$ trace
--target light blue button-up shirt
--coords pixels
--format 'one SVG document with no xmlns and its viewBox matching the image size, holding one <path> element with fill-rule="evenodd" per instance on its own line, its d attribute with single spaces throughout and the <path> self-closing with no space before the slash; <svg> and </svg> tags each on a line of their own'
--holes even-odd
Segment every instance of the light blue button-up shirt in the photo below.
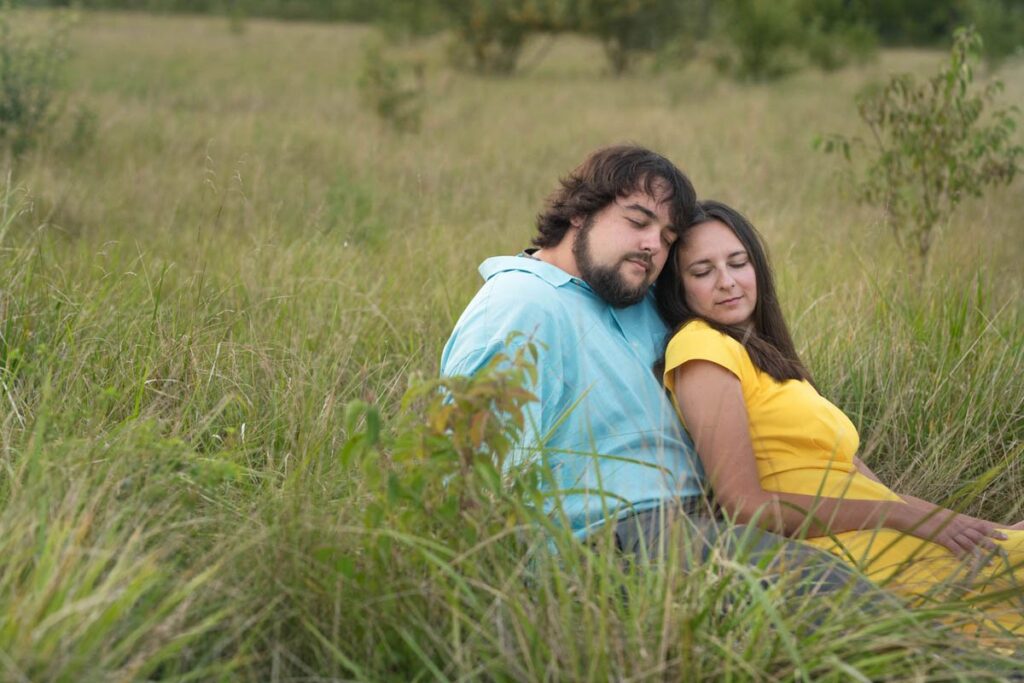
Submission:
<svg viewBox="0 0 1024 683">
<path fill-rule="evenodd" d="M 509 352 L 506 341 L 512 332 L 521 332 L 539 345 L 537 385 L 529 387 L 540 400 L 529 406 L 524 440 L 517 449 L 518 457 L 542 456 L 552 469 L 558 490 L 552 491 L 551 508 L 560 503 L 575 532 L 582 535 L 595 524 L 674 499 L 701 495 L 703 474 L 690 441 L 651 366 L 663 353 L 666 329 L 655 308 L 652 294 L 634 306 L 616 310 L 597 296 L 585 282 L 548 263 L 522 256 L 488 258 L 479 269 L 486 282 L 464 311 L 444 349 L 441 361 L 441 375 L 474 374 L 498 352 Z"/>
</svg>

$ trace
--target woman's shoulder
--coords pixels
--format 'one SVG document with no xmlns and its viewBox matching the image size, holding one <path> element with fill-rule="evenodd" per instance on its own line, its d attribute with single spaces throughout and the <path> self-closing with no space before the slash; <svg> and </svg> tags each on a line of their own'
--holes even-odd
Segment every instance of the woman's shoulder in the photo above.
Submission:
<svg viewBox="0 0 1024 683">
<path fill-rule="evenodd" d="M 729 335 L 716 329 L 703 319 L 695 318 L 687 322 L 675 332 L 670 341 L 670 347 L 673 343 L 690 345 L 697 344 L 707 344 L 742 349 L 742 344 Z"/>
<path fill-rule="evenodd" d="M 741 344 L 732 337 L 712 327 L 705 320 L 695 319 L 684 324 L 672 337 L 666 349 L 666 373 L 690 361 L 697 360 L 709 361 L 722 366 L 742 378 L 751 363 L 749 356 Z"/>
</svg>

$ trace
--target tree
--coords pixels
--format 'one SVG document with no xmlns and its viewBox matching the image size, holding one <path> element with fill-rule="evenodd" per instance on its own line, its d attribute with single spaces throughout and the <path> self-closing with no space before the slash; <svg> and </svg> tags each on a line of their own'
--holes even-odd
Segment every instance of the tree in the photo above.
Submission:
<svg viewBox="0 0 1024 683">
<path fill-rule="evenodd" d="M 980 196 L 987 186 L 1010 183 L 1021 169 L 1024 147 L 1012 142 L 1019 108 L 1013 106 L 995 110 L 984 117 L 986 107 L 992 105 L 1003 84 L 995 80 L 979 91 L 973 88 L 973 62 L 981 50 L 981 38 L 970 28 L 956 30 L 949 61 L 937 74 L 922 82 L 907 74 L 894 76 L 885 86 L 862 93 L 857 99 L 857 109 L 872 135 L 868 141 L 835 135 L 824 140 L 825 152 L 840 151 L 849 162 L 855 150 L 868 156 L 869 162 L 863 176 L 855 182 L 859 201 L 884 207 L 892 232 L 900 245 L 914 250 L 924 268 L 938 227 L 949 218 L 964 196 Z"/>
</svg>

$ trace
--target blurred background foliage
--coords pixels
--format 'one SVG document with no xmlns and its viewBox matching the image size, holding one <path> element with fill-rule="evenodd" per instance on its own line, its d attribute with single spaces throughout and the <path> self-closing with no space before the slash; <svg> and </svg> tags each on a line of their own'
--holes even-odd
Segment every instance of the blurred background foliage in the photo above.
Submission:
<svg viewBox="0 0 1024 683">
<path fill-rule="evenodd" d="M 683 59 L 693 55 L 692 44 L 701 40 L 711 44 L 718 66 L 742 79 L 763 80 L 785 75 L 807 61 L 829 70 L 870 54 L 875 46 L 945 46 L 957 25 L 976 24 L 984 41 L 987 61 L 994 66 L 1024 49 L 1024 4 L 1018 0 L 719 0 L 400 0 L 381 2 L 374 0 L 26 0 L 20 4 L 32 6 L 76 6 L 86 9 L 118 9 L 226 15 L 238 23 L 246 17 L 374 23 L 404 35 L 428 35 L 450 30 L 455 37 L 461 61 L 479 71 L 505 74 L 515 71 L 524 44 L 531 34 L 571 32 L 595 37 L 603 43 L 612 73 L 623 73 L 635 64 L 638 55 L 651 52 Z"/>
</svg>

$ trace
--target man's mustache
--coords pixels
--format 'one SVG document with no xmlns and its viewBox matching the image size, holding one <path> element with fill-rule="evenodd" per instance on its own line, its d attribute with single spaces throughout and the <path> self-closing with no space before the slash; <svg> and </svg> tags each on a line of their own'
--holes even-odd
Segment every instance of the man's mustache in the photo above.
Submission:
<svg viewBox="0 0 1024 683">
<path fill-rule="evenodd" d="M 632 252 L 626 254 L 623 258 L 624 262 L 626 260 L 640 261 L 646 264 L 647 268 L 650 269 L 653 267 L 653 260 L 651 254 L 647 252 Z"/>
</svg>

